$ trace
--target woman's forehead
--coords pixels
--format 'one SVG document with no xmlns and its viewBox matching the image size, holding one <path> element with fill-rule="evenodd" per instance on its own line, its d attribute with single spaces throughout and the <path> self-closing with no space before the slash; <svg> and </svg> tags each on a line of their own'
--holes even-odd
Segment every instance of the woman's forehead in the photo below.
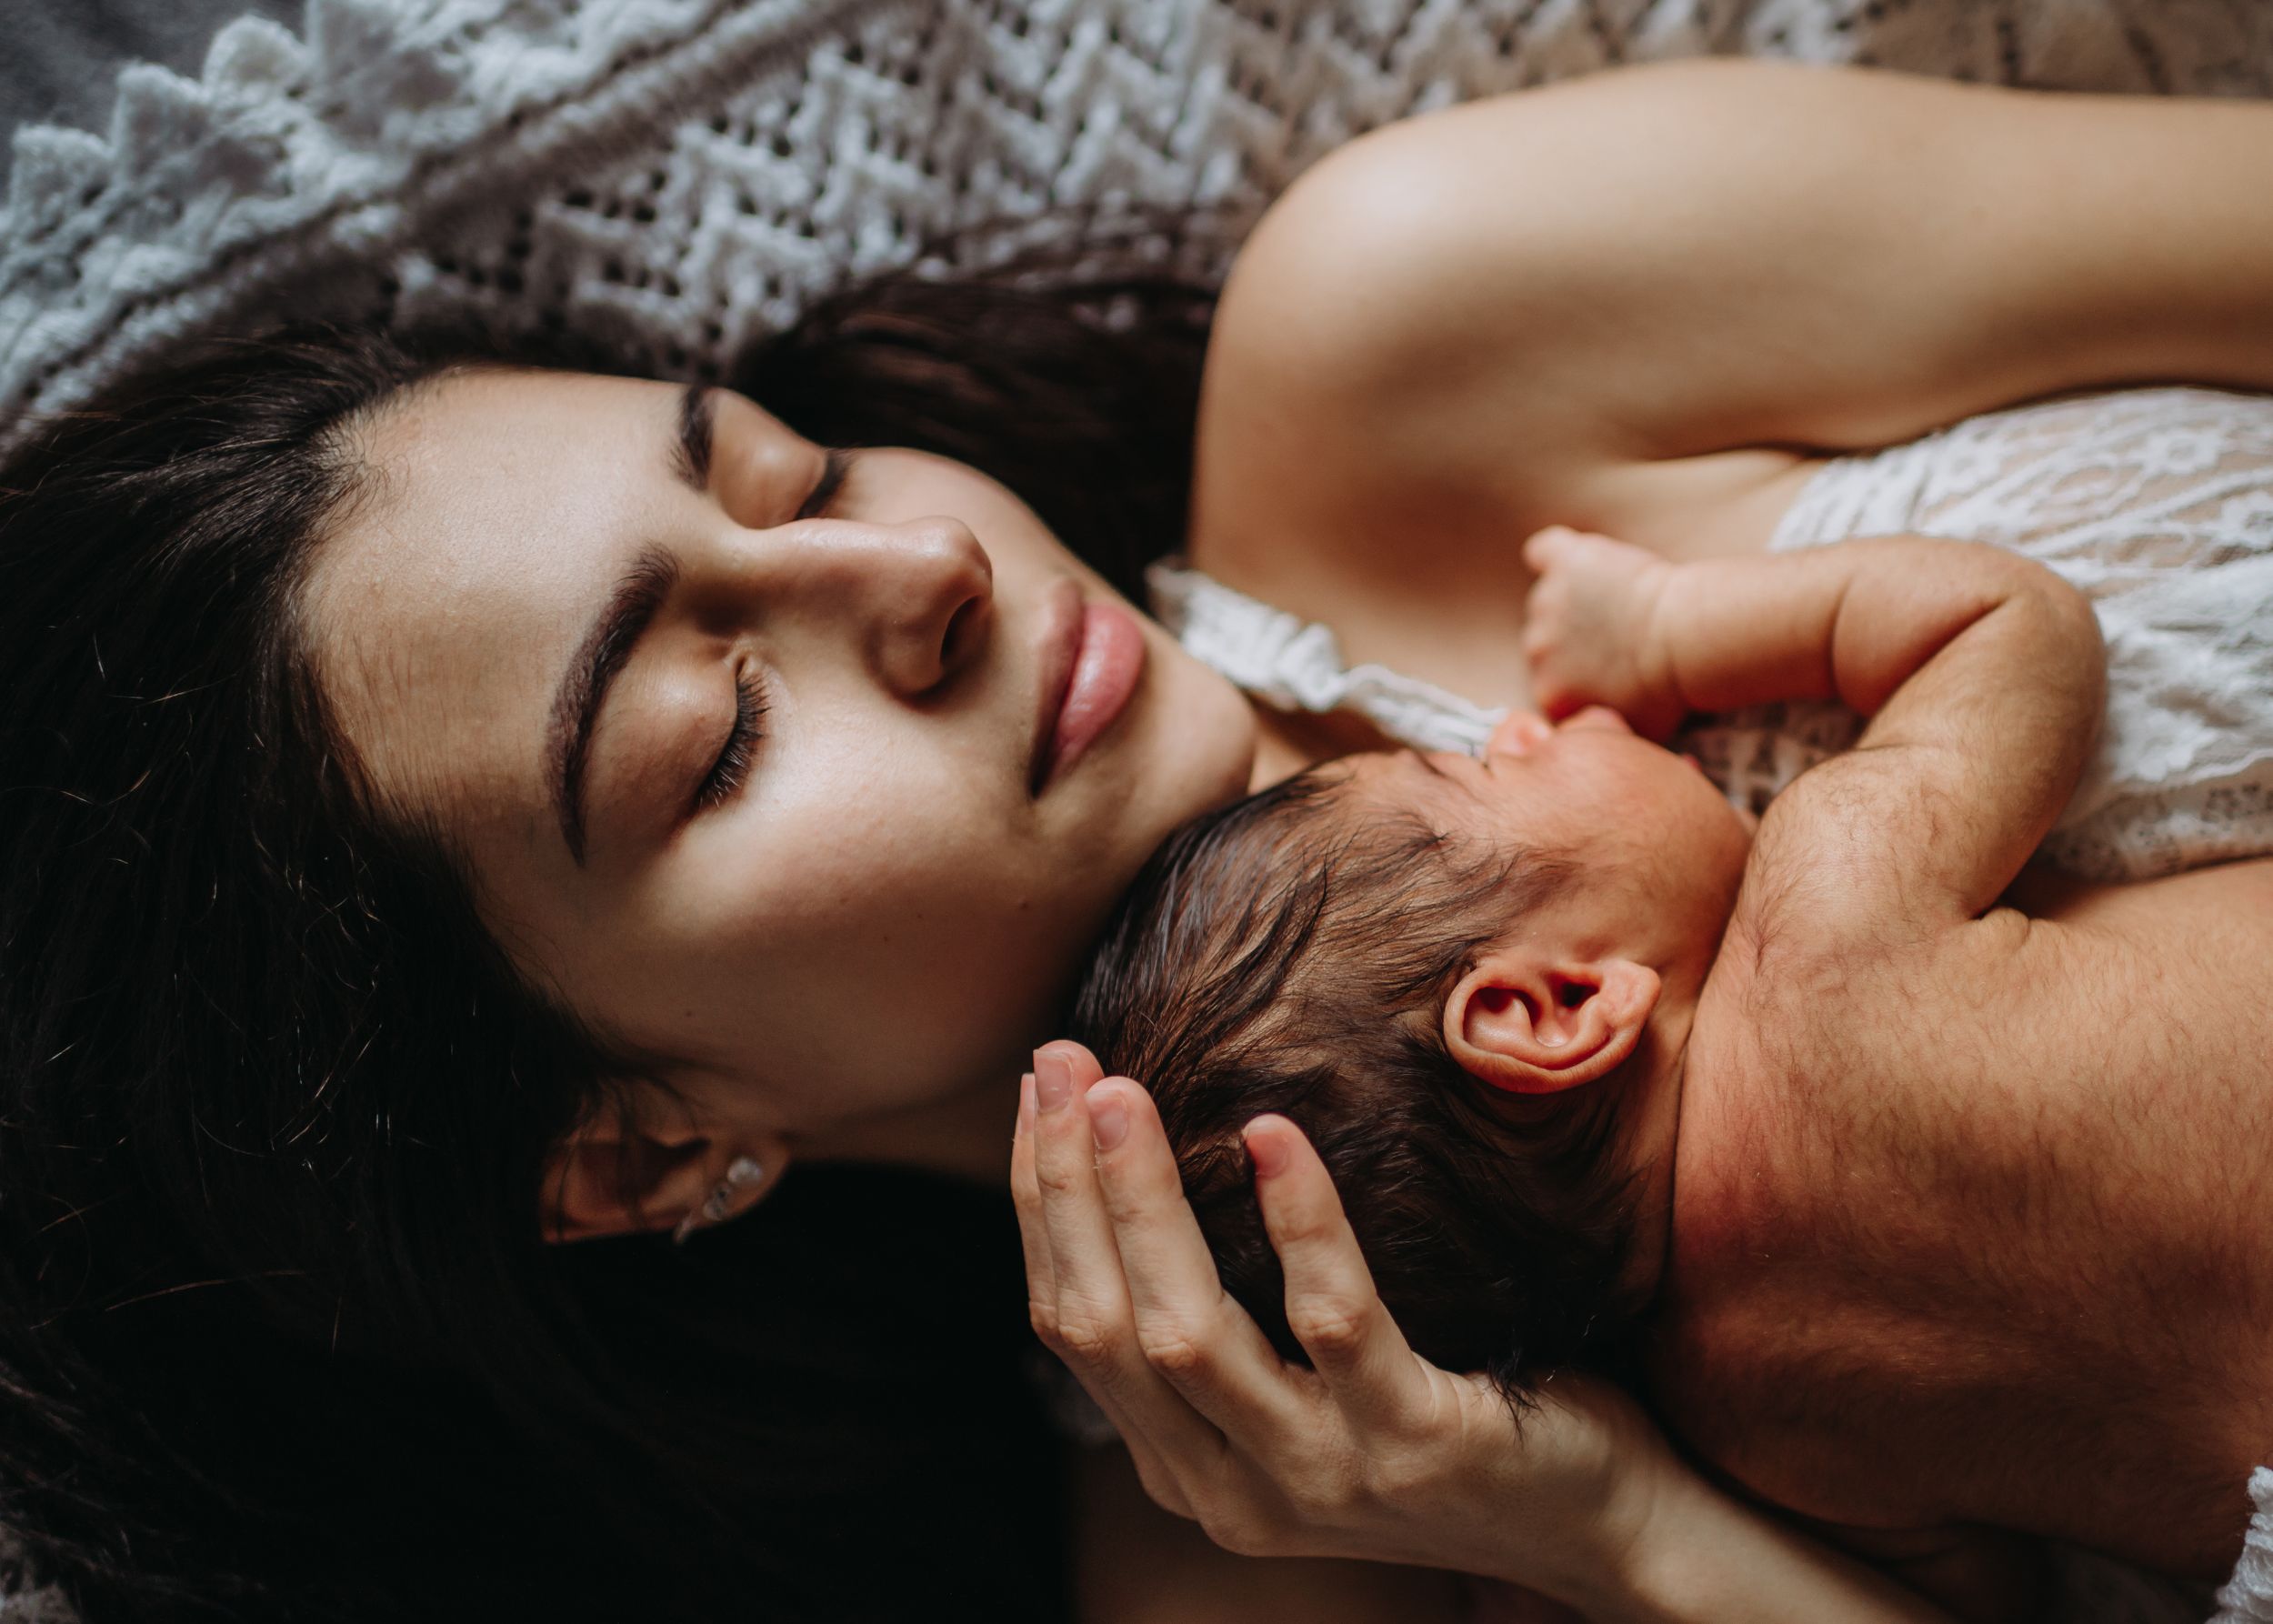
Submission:
<svg viewBox="0 0 2273 1624">
<path fill-rule="evenodd" d="M 444 376 L 392 401 L 361 426 L 353 449 L 373 478 L 371 498 L 348 516 L 326 550 L 391 576 L 406 546 L 479 559 L 482 548 L 525 542 L 542 552 L 547 526 L 580 529 L 637 506 L 665 479 L 677 391 L 663 383 L 574 374 L 485 368 Z M 375 556 L 352 545 L 358 540 L 384 542 Z"/>
<path fill-rule="evenodd" d="M 362 427 L 354 448 L 371 474 L 368 488 L 314 554 L 304 612 L 316 671 L 342 726 L 382 795 L 427 809 L 453 800 L 493 807 L 535 784 L 549 681 L 626 556 L 671 524 L 676 504 L 695 499 L 669 473 L 678 391 L 666 384 L 578 375 L 486 369 L 444 376 L 381 412 Z"/>
</svg>

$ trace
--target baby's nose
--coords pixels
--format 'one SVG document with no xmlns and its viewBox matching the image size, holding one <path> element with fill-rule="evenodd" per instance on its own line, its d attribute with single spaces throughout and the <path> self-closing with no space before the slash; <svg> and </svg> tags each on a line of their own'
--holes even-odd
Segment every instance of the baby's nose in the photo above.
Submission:
<svg viewBox="0 0 2273 1624">
<path fill-rule="evenodd" d="M 1495 727 L 1487 742 L 1486 754 L 1524 755 L 1552 736 L 1553 727 L 1539 713 L 1517 710 L 1511 712 Z"/>
<path fill-rule="evenodd" d="M 1607 706 L 1592 705 L 1585 707 L 1565 719 L 1561 726 L 1565 729 L 1607 731 L 1631 735 L 1633 729 L 1621 714 Z"/>
</svg>

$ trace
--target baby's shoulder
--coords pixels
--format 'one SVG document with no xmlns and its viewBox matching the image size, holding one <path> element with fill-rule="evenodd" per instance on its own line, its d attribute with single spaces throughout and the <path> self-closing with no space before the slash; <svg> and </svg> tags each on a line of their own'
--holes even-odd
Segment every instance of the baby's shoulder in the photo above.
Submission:
<svg viewBox="0 0 2273 1624">
<path fill-rule="evenodd" d="M 1731 919 L 1699 997 L 1691 1044 L 1692 1062 L 1757 1081 L 1862 1075 L 1900 1061 L 1911 1049 L 1918 1011 L 1972 1004 L 1988 978 L 2000 977 L 2025 962 L 2033 922 L 2012 907 L 1995 907 L 1979 918 L 1931 936 L 1890 926 L 1881 933 L 1837 908 L 1812 906 L 1803 893 L 1777 897 L 1773 906 L 1740 907 Z"/>
</svg>

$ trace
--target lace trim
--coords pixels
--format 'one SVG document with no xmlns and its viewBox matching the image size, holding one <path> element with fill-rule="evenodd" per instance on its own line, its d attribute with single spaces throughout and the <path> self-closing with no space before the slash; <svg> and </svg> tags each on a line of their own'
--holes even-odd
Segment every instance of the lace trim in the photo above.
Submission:
<svg viewBox="0 0 2273 1624">
<path fill-rule="evenodd" d="M 1493 728 L 1507 711 L 1484 707 L 1449 691 L 1374 663 L 1345 667 L 1336 635 L 1324 623 L 1306 622 L 1172 561 L 1152 566 L 1147 576 L 1153 612 L 1187 651 L 1248 693 L 1280 709 L 1323 713 L 1345 709 L 1362 715 L 1391 738 L 1421 749 L 1480 754 Z"/>
<path fill-rule="evenodd" d="M 2209 1624 L 2273 1624 L 2273 1470 L 2259 1467 L 2252 1474 L 2248 1486 L 2257 1509 L 2245 1537 L 2245 1547 L 2230 1580 L 2217 1593 L 2219 1610 Z"/>
</svg>

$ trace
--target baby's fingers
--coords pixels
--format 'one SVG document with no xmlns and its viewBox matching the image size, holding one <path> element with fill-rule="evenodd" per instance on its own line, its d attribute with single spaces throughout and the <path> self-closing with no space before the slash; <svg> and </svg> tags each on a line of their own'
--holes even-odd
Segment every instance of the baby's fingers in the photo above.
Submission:
<svg viewBox="0 0 2273 1624">
<path fill-rule="evenodd" d="M 1597 533 L 1580 531 L 1560 525 L 1547 526 L 1528 536 L 1523 546 L 1524 561 L 1535 573 L 1544 575 L 1557 567 L 1596 562 L 1638 567 L 1657 561 L 1656 555 L 1631 543 Z"/>
<path fill-rule="evenodd" d="M 1523 562 L 1536 574 L 1544 575 L 1571 555 L 1580 538 L 1578 533 L 1565 526 L 1551 526 L 1533 533 L 1522 545 Z"/>
</svg>

